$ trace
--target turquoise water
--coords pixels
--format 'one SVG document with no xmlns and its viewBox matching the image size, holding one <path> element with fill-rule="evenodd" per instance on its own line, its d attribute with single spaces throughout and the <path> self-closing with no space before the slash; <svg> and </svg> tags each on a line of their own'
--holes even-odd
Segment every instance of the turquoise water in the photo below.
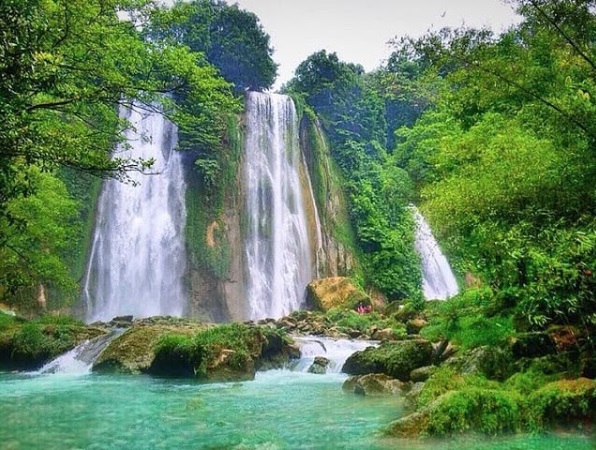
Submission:
<svg viewBox="0 0 596 450">
<path fill-rule="evenodd" d="M 255 381 L 229 384 L 199 384 L 189 381 L 155 379 L 143 376 L 57 375 L 28 375 L 0 374 L 0 449 L 309 449 L 448 449 L 581 450 L 594 449 L 594 441 L 587 437 L 567 435 L 530 437 L 524 436 L 498 440 L 480 439 L 433 441 L 400 441 L 383 438 L 378 432 L 381 427 L 401 415 L 401 405 L 398 397 L 367 398 L 341 392 L 341 385 L 345 377 L 340 374 L 325 376 L 284 371 L 259 373 Z"/>
</svg>

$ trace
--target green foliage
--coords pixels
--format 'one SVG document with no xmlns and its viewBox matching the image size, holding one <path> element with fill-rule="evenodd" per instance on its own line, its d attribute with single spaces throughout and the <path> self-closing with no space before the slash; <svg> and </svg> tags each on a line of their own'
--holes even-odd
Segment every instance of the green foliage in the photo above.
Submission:
<svg viewBox="0 0 596 450">
<path fill-rule="evenodd" d="M 6 209 L 17 226 L 16 230 L 0 216 L 0 232 L 4 237 L 4 241 L 0 248 L 0 285 L 8 288 L 9 299 L 18 297 L 19 292 L 37 284 L 54 285 L 65 291 L 74 291 L 75 285 L 61 254 L 73 244 L 72 238 L 80 233 L 77 221 L 77 204 L 70 198 L 64 185 L 61 181 L 50 174 L 41 172 L 36 167 L 30 167 L 27 173 L 30 182 L 36 193 L 32 195 L 13 198 L 6 205 Z"/>
<path fill-rule="evenodd" d="M 439 340 L 446 339 L 451 341 L 465 349 L 470 349 L 486 345 L 496 346 L 505 342 L 514 332 L 511 316 L 507 315 L 507 311 L 494 311 L 495 298 L 491 290 L 487 288 L 479 288 L 477 289 L 469 289 L 448 301 L 436 303 L 436 308 L 429 318 L 429 324 L 421 330 L 421 334 L 425 337 L 432 340 Z"/>
<path fill-rule="evenodd" d="M 382 329 L 391 328 L 396 338 L 403 337 L 407 334 L 404 324 L 398 321 L 393 317 L 381 315 L 375 311 L 364 314 L 360 314 L 352 310 L 345 310 L 336 308 L 328 311 L 325 315 L 325 320 L 336 327 L 343 332 L 348 332 L 351 330 L 357 330 L 363 333 L 369 332 L 373 326 Z"/>
<path fill-rule="evenodd" d="M 0 311 L 0 332 L 2 332 L 6 330 L 16 323 L 17 323 L 16 319 L 13 315 L 6 314 Z"/>
<path fill-rule="evenodd" d="M 335 53 L 328 54 L 323 50 L 308 57 L 296 70 L 296 77 L 285 87 L 288 91 L 302 97 L 317 114 L 330 141 L 332 155 L 342 171 L 348 197 L 350 217 L 355 233 L 356 242 L 362 253 L 360 258 L 367 283 L 379 289 L 392 300 L 420 296 L 421 277 L 418 258 L 414 250 L 414 224 L 407 209 L 413 190 L 406 171 L 386 168 L 386 137 L 385 106 L 375 85 L 367 80 L 361 67 L 340 61 Z"/>
<path fill-rule="evenodd" d="M 596 21 L 587 3 L 547 1 L 519 1 L 523 22 L 500 37 L 484 30 L 443 30 L 403 45 L 401 56 L 427 71 L 429 79 L 440 76 L 432 105 L 412 127 L 399 129 L 392 163 L 410 172 L 423 200 L 422 208 L 435 233 L 460 269 L 480 275 L 506 302 L 501 305 L 516 315 L 516 326 L 523 329 L 540 329 L 553 324 L 577 324 L 587 336 L 593 334 L 595 313 L 593 272 L 596 262 L 594 208 L 596 200 L 593 182 L 596 175 L 596 128 L 596 109 L 594 97 L 596 66 L 587 37 L 596 27 Z M 469 326 L 484 328 L 482 323 L 472 320 Z"/>
<path fill-rule="evenodd" d="M 273 50 L 270 45 L 268 36 L 264 31 L 256 15 L 247 11 L 239 9 L 238 5 L 229 5 L 222 1 L 214 0 L 195 0 L 191 2 L 178 2 L 170 9 L 166 8 L 154 12 L 151 34 L 178 43 L 183 43 L 196 52 L 204 53 L 207 60 L 216 67 L 224 78 L 234 85 L 235 93 L 242 93 L 245 89 L 260 90 L 271 88 L 276 76 L 277 67 L 272 58 Z"/>
<path fill-rule="evenodd" d="M 512 392 L 468 387 L 461 390 L 449 392 L 439 399 L 433 409 L 428 426 L 428 433 L 437 436 L 442 436 L 473 431 L 489 435 L 507 432 L 515 432 L 520 429 L 521 413 L 520 403 L 521 397 Z"/>
</svg>

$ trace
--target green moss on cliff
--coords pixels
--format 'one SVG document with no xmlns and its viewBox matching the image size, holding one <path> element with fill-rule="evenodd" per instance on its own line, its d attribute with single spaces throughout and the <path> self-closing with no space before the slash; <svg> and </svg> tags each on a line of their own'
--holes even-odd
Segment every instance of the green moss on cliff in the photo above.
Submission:
<svg viewBox="0 0 596 450">
<path fill-rule="evenodd" d="M 301 140 L 306 158 L 306 162 L 313 191 L 323 228 L 353 253 L 356 251 L 355 238 L 349 219 L 347 201 L 342 186 L 345 186 L 345 182 L 337 165 L 330 156 L 327 143 L 323 134 L 317 123 L 317 119 L 312 109 L 305 105 L 304 113 L 301 117 Z"/>
<path fill-rule="evenodd" d="M 237 116 L 229 116 L 226 133 L 221 150 L 211 155 L 207 156 L 190 152 L 189 158 L 193 160 L 193 165 L 187 172 L 188 188 L 186 192 L 187 221 L 185 230 L 186 242 L 191 268 L 203 270 L 219 278 L 224 278 L 228 276 L 230 265 L 230 244 L 227 240 L 225 233 L 225 224 L 222 217 L 226 205 L 233 204 L 234 198 L 237 194 L 237 178 L 241 159 L 242 145 L 242 135 L 239 125 Z"/>
</svg>

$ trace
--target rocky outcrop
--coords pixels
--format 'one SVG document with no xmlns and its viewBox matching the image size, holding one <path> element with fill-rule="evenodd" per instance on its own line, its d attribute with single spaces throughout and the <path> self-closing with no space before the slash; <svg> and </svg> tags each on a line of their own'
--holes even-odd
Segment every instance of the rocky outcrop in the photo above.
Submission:
<svg viewBox="0 0 596 450">
<path fill-rule="evenodd" d="M 392 378 L 384 374 L 368 374 L 361 376 L 353 376 L 348 378 L 343 384 L 342 389 L 347 392 L 352 392 L 359 395 L 368 396 L 377 396 L 402 394 L 406 386 L 404 382 Z"/>
<path fill-rule="evenodd" d="M 352 283 L 351 279 L 344 277 L 332 277 L 312 281 L 307 287 L 307 304 L 314 306 L 317 310 L 328 311 L 333 308 L 354 309 L 359 303 L 370 304 L 370 298 L 365 293 Z"/>
<path fill-rule="evenodd" d="M 308 371 L 309 373 L 320 374 L 325 374 L 330 363 L 330 359 L 320 356 L 316 356 L 312 364 L 309 368 Z"/>
<path fill-rule="evenodd" d="M 306 205 L 309 217 L 309 232 L 317 246 L 314 260 L 316 264 L 316 272 L 319 277 L 330 276 L 347 276 L 355 267 L 355 259 L 351 249 L 354 245 L 346 228 L 350 222 L 348 214 L 347 203 L 341 184 L 341 176 L 331 157 L 324 134 L 317 120 L 304 115 L 300 124 L 300 145 L 305 161 L 312 190 L 304 187 L 305 192 L 304 197 L 310 205 Z M 318 221 L 314 219 L 314 214 L 318 214 Z M 317 225 L 320 230 L 320 235 L 316 229 Z"/>
<path fill-rule="evenodd" d="M 82 342 L 106 334 L 109 330 L 100 324 L 89 326 L 67 316 L 51 316 L 43 317 L 33 320 L 27 320 L 20 317 L 2 314 L 2 325 L 0 329 L 0 370 L 36 370 L 42 367 L 45 363 L 70 350 Z"/>
<path fill-rule="evenodd" d="M 169 318 L 151 318 L 137 321 L 123 334 L 111 342 L 94 363 L 92 368 L 93 372 L 135 374 L 148 373 L 155 356 L 154 350 L 159 339 L 166 334 L 174 334 L 190 337 L 207 327 L 204 323 L 188 320 Z"/>
<path fill-rule="evenodd" d="M 123 334 L 110 343 L 94 364 L 93 371 L 114 373 L 144 373 L 161 376 L 178 377 L 190 377 L 206 381 L 238 381 L 254 379 L 256 370 L 263 368 L 280 367 L 299 355 L 291 340 L 274 327 L 235 323 L 220 325 L 206 324 L 194 321 L 170 318 L 162 321 L 155 319 L 136 322 Z"/>
<path fill-rule="evenodd" d="M 416 369 L 430 364 L 432 356 L 432 346 L 431 342 L 424 340 L 404 340 L 406 341 L 384 342 L 378 347 L 370 347 L 362 351 L 356 352 L 347 359 L 342 369 L 343 372 L 353 375 L 362 375 L 372 373 L 382 373 L 403 381 L 409 381 L 411 372 Z"/>
</svg>

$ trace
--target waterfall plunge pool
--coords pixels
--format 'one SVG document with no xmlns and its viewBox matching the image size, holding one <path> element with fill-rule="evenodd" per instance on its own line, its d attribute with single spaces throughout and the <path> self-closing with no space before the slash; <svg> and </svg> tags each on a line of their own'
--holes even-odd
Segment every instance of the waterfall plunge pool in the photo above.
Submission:
<svg viewBox="0 0 596 450">
<path fill-rule="evenodd" d="M 437 449 L 441 450 L 470 449 L 500 450 L 511 449 L 587 450 L 593 448 L 594 441 L 584 436 L 564 435 L 538 436 L 517 436 L 500 439 L 472 438 L 438 441 L 398 441 L 385 438 L 378 432 L 382 427 L 402 414 L 402 403 L 398 397 L 364 397 L 342 392 L 341 386 L 346 377 L 342 374 L 318 375 L 282 370 L 258 373 L 255 381 L 223 384 L 198 384 L 189 380 L 158 379 L 145 376 L 123 376 L 90 374 L 77 376 L 58 374 L 32 375 L 0 373 L 0 448 L 5 449 L 320 449 Z"/>
</svg>

